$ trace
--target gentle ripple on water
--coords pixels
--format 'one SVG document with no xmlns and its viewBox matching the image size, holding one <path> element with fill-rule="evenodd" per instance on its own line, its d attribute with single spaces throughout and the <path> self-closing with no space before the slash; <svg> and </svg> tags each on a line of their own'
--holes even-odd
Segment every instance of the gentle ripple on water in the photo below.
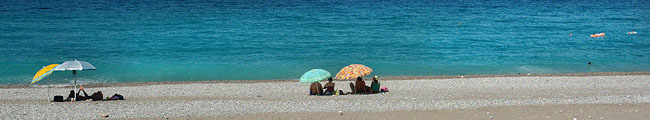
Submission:
<svg viewBox="0 0 650 120">
<path fill-rule="evenodd" d="M 347 1 L 182 1 L 56 1 L 49 2 L 35 1 L 6 0 L 0 2 L 0 60 L 0 84 L 26 84 L 41 66 L 76 59 L 93 63 L 99 70 L 81 72 L 80 77 L 83 81 L 100 82 L 258 79 L 296 79 L 309 69 L 322 68 L 334 73 L 345 65 L 359 63 L 372 67 L 379 76 L 482 74 L 598 72 L 613 71 L 650 71 L 650 23 L 650 3 L 646 1 L 490 1 Z M 68 72 L 57 72 L 43 83 L 69 83 L 71 76 Z M 603 38 L 590 38 L 589 34 L 604 32 L 608 35 Z M 624 33 L 635 30 L 640 34 L 628 35 Z M 595 64 L 586 65 L 587 61 Z"/>
</svg>

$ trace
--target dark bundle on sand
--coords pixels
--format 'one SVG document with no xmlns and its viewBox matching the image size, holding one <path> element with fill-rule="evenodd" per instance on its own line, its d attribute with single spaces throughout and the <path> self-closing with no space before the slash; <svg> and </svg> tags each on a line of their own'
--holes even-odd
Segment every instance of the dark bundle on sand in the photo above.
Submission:
<svg viewBox="0 0 650 120">
<path fill-rule="evenodd" d="M 106 97 L 108 98 L 104 99 L 104 101 L 115 100 L 125 100 L 123 96 L 119 94 L 115 94 L 111 97 Z"/>
<path fill-rule="evenodd" d="M 100 91 L 94 93 L 90 96 L 85 97 L 87 98 L 83 98 L 83 96 L 79 96 L 78 100 L 76 101 L 84 101 L 89 99 L 93 101 L 102 101 L 119 100 L 125 100 L 123 96 L 119 94 L 114 94 L 114 95 L 110 97 L 105 97 L 107 98 L 103 99 L 103 93 Z M 55 96 L 52 102 L 60 102 L 71 101 L 71 98 L 63 99 L 63 96 L 59 95 Z"/>
</svg>

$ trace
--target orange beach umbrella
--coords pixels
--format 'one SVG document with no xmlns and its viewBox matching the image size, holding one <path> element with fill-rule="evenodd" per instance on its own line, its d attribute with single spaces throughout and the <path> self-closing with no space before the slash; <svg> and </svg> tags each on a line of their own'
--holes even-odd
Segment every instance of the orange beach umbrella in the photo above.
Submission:
<svg viewBox="0 0 650 120">
<path fill-rule="evenodd" d="M 338 72 L 335 78 L 338 79 L 352 79 L 363 76 L 368 75 L 373 71 L 372 69 L 366 66 L 359 64 L 352 64 L 345 67 Z"/>
</svg>

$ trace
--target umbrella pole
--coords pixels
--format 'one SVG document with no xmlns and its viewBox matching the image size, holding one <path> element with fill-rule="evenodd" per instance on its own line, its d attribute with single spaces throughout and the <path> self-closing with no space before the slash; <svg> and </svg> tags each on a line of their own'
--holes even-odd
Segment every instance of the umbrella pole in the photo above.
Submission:
<svg viewBox="0 0 650 120">
<path fill-rule="evenodd" d="M 76 74 L 77 76 L 76 70 L 71 71 L 73 72 L 74 83 L 74 87 L 73 91 L 76 90 Z M 77 94 L 79 92 L 78 90 L 76 94 L 75 92 L 75 95 L 73 96 L 75 96 L 73 101 L 76 101 L 77 97 L 78 97 Z"/>
<path fill-rule="evenodd" d="M 50 87 L 51 87 L 48 83 L 47 90 L 48 96 L 47 100 L 49 100 L 46 102 L 49 102 L 50 92 Z"/>
</svg>

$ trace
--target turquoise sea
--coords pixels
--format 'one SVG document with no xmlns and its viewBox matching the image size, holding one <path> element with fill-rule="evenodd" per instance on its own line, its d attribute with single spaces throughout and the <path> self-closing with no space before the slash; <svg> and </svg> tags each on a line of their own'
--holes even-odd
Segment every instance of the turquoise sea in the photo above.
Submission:
<svg viewBox="0 0 650 120">
<path fill-rule="evenodd" d="M 644 0 L 575 1 L 499 0 L 400 1 L 386 0 L 279 0 L 221 1 L 188 0 L 184 1 L 162 0 L 0 0 L 0 84 L 29 84 L 34 74 L 43 66 L 74 59 L 91 62 L 98 70 L 79 72 L 79 83 L 97 83 L 157 81 L 249 80 L 284 79 L 297 79 L 305 72 L 314 68 L 323 68 L 335 74 L 343 67 L 350 64 L 363 64 L 374 69 L 373 75 L 384 76 L 408 76 L 486 74 L 555 73 L 650 71 L 650 1 Z M 38 84 L 64 84 L 72 82 L 72 72 L 57 72 Z M 592 39 L 589 35 L 602 32 L 606 33 L 605 37 Z M 633 30 L 639 34 L 628 35 Z"/>
</svg>

